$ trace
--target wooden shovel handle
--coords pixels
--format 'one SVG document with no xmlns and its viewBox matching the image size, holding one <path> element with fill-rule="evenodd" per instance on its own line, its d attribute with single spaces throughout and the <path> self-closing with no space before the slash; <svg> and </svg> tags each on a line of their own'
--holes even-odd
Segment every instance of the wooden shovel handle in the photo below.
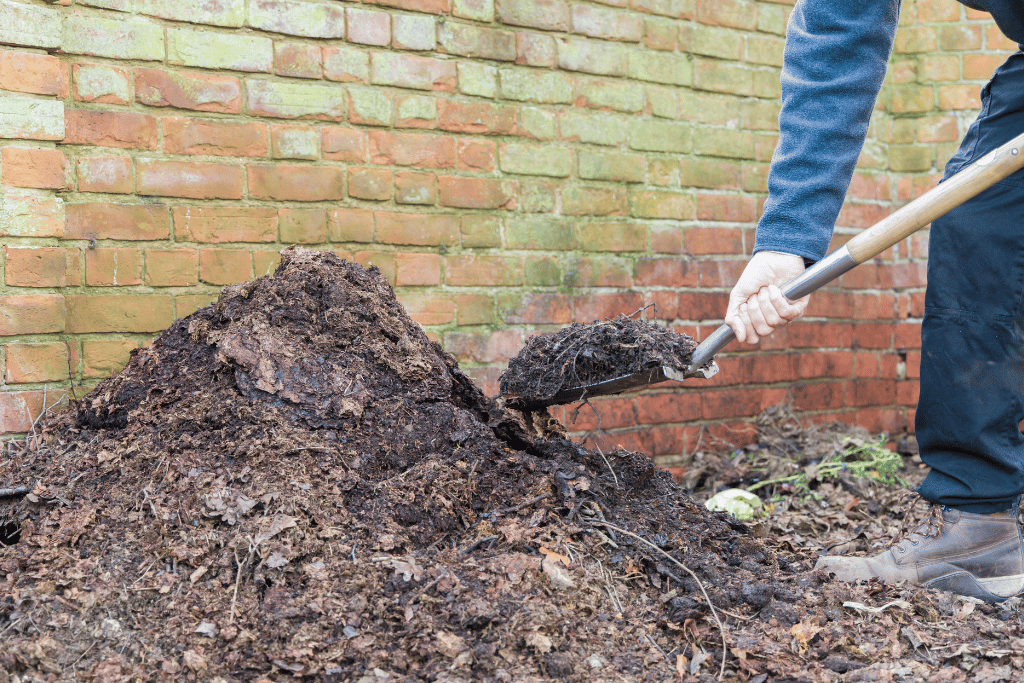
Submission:
<svg viewBox="0 0 1024 683">
<path fill-rule="evenodd" d="M 904 206 L 886 218 L 855 236 L 846 245 L 850 254 L 858 264 L 863 263 L 1001 180 L 1024 167 L 1024 132 L 957 173 L 917 199 Z"/>
</svg>

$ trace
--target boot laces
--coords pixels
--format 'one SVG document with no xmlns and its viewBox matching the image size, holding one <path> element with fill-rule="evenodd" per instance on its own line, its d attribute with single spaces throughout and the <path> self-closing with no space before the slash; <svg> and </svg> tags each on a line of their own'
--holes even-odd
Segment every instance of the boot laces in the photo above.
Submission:
<svg viewBox="0 0 1024 683">
<path fill-rule="evenodd" d="M 929 510 L 925 519 L 907 534 L 907 530 L 914 516 L 911 513 L 918 502 L 925 499 L 913 492 L 903 504 L 901 526 L 889 547 L 895 547 L 900 552 L 906 552 L 909 545 L 917 546 L 924 539 L 941 535 L 945 529 L 945 521 L 944 516 L 945 506 L 929 503 Z"/>
</svg>

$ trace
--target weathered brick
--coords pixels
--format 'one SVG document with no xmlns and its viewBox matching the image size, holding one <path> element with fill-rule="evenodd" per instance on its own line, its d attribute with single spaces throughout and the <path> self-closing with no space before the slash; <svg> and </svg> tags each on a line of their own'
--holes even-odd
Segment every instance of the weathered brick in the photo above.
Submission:
<svg viewBox="0 0 1024 683">
<path fill-rule="evenodd" d="M 328 210 L 329 234 L 332 242 L 353 242 L 372 243 L 374 236 L 374 215 L 371 210 L 341 208 Z"/>
<path fill-rule="evenodd" d="M 7 50 L 0 50 L 0 89 L 17 92 L 66 97 L 68 89 L 68 65 L 55 56 Z"/>
<path fill-rule="evenodd" d="M 693 197 L 689 194 L 652 190 L 631 190 L 629 201 L 629 216 L 639 218 L 665 218 L 677 220 L 693 220 L 695 216 L 695 208 Z"/>
<path fill-rule="evenodd" d="M 378 88 L 364 87 L 350 87 L 348 91 L 350 100 L 349 111 L 349 121 L 357 125 L 390 126 L 393 118 L 393 106 L 389 95 Z"/>
<path fill-rule="evenodd" d="M 133 205 L 101 202 L 66 204 L 66 239 L 89 239 L 138 240 L 150 241 L 167 239 L 170 235 L 170 218 L 167 207 L 161 204 L 143 204 Z"/>
<path fill-rule="evenodd" d="M 590 180 L 604 180 L 631 183 L 639 183 L 644 181 L 646 169 L 646 160 L 642 155 L 610 152 L 606 153 L 580 149 L 578 156 L 578 172 L 580 178 Z"/>
<path fill-rule="evenodd" d="M 114 248 L 98 248 L 85 250 L 86 261 L 85 268 L 85 284 L 91 286 L 121 286 L 138 285 L 142 283 L 142 252 L 138 249 Z"/>
<path fill-rule="evenodd" d="M 128 194 L 132 193 L 134 189 L 134 181 L 132 173 L 132 161 L 130 157 L 118 156 L 98 156 L 96 157 L 85 157 L 77 159 L 77 169 L 78 191 L 83 192 L 94 192 Z"/>
<path fill-rule="evenodd" d="M 167 28 L 167 63 L 174 65 L 253 72 L 263 72 L 270 73 L 273 69 L 273 41 L 266 37 L 236 33 L 218 33 L 181 28 Z"/>
<path fill-rule="evenodd" d="M 550 67 L 554 66 L 556 55 L 555 41 L 551 36 L 528 33 L 518 33 L 516 37 L 517 45 L 517 56 L 516 63 L 521 65 L 537 67 Z"/>
<path fill-rule="evenodd" d="M 176 241 L 207 243 L 249 243 L 272 242 L 276 240 L 278 227 L 278 218 L 276 209 L 267 207 L 183 206 L 173 207 L 172 214 Z"/>
<path fill-rule="evenodd" d="M 64 15 L 60 45 L 63 53 L 80 54 L 127 60 L 161 61 L 165 58 L 163 28 L 155 22 L 135 17 L 111 19 L 93 15 Z"/>
<path fill-rule="evenodd" d="M 79 101 L 118 104 L 127 104 L 131 97 L 128 71 L 98 64 L 76 64 L 72 67 L 75 99 Z"/>
<path fill-rule="evenodd" d="M 435 18 L 431 16 L 423 16 L 399 14 L 395 14 L 391 17 L 392 23 L 392 47 L 411 50 L 435 50 L 437 41 L 437 23 Z"/>
<path fill-rule="evenodd" d="M 518 257 L 491 255 L 449 255 L 444 258 L 446 283 L 453 286 L 514 286 L 521 285 L 523 280 L 521 261 Z"/>
<path fill-rule="evenodd" d="M 749 35 L 745 37 L 745 58 L 748 63 L 778 67 L 782 67 L 784 39 L 771 36 Z"/>
<path fill-rule="evenodd" d="M 441 206 L 476 209 L 514 209 L 516 205 L 516 184 L 512 181 L 492 179 L 451 176 L 438 176 L 438 192 Z"/>
<path fill-rule="evenodd" d="M 704 193 L 697 193 L 697 219 L 703 221 L 718 221 L 751 223 L 756 221 L 756 203 L 754 197 Z"/>
<path fill-rule="evenodd" d="M 563 140 L 593 144 L 613 146 L 623 145 L 627 138 L 627 129 L 626 120 L 617 116 L 599 115 L 586 112 L 567 112 L 559 115 L 558 119 L 560 135 Z"/>
<path fill-rule="evenodd" d="M 327 219 L 326 211 L 321 208 L 280 208 L 278 212 L 279 233 L 281 242 L 299 244 L 321 244 L 327 242 L 328 238 Z"/>
<path fill-rule="evenodd" d="M 644 42 L 647 47 L 651 49 L 667 51 L 672 51 L 676 50 L 678 29 L 676 22 L 665 19 L 646 18 L 643 22 L 644 32 Z"/>
<path fill-rule="evenodd" d="M 499 147 L 499 163 L 501 170 L 507 173 L 526 175 L 538 175 L 556 177 L 568 177 L 572 170 L 572 151 L 567 148 L 561 148 L 548 145 L 541 145 L 521 143 L 505 143 Z"/>
<path fill-rule="evenodd" d="M 134 72 L 136 100 L 143 105 L 163 107 L 167 106 L 184 109 L 223 113 L 239 113 L 241 104 L 241 87 L 238 79 L 231 77 L 194 73 L 169 72 L 156 69 L 136 68 Z"/>
<path fill-rule="evenodd" d="M 0 152 L 2 156 L 2 181 L 4 185 L 19 187 L 45 189 L 64 189 L 68 187 L 68 166 L 66 156 L 60 150 L 12 147 L 4 147 Z"/>
<path fill-rule="evenodd" d="M 325 127 L 321 129 L 323 154 L 325 159 L 353 162 L 363 162 L 367 161 L 366 140 L 366 133 L 357 129 L 338 127 Z"/>
<path fill-rule="evenodd" d="M 356 252 L 353 256 L 353 260 L 366 268 L 375 267 L 379 269 L 382 275 L 387 281 L 393 285 L 396 279 L 395 253 L 391 252 L 364 251 L 362 252 Z"/>
<path fill-rule="evenodd" d="M 583 38 L 558 38 L 556 42 L 559 68 L 571 71 L 575 71 L 608 76 L 626 76 L 629 54 L 624 46 L 618 44 L 591 40 Z"/>
<path fill-rule="evenodd" d="M 319 158 L 321 133 L 315 128 L 308 126 L 271 125 L 270 130 L 272 153 L 273 158 L 315 160 Z"/>
<path fill-rule="evenodd" d="M 486 215 L 463 215 L 460 221 L 461 242 L 463 247 L 471 248 L 473 247 L 482 248 L 501 247 L 500 221 L 497 217 Z"/>
<path fill-rule="evenodd" d="M 167 327 L 174 319 L 170 297 L 161 295 L 132 295 L 128 294 L 96 295 L 71 294 L 66 297 L 67 312 L 66 319 L 66 331 L 73 334 L 86 333 L 121 332 L 139 333 L 160 331 Z"/>
<path fill-rule="evenodd" d="M 632 120 L 629 125 L 629 147 L 638 150 L 663 152 L 686 153 L 690 151 L 693 143 L 690 124 L 686 123 L 667 122 L 646 120 Z"/>
<path fill-rule="evenodd" d="M 156 149 L 158 141 L 157 119 L 152 116 L 130 112 L 115 112 L 84 110 L 67 110 L 66 115 L 66 133 L 62 144 L 69 145 L 87 145 L 105 147 L 148 149 Z"/>
<path fill-rule="evenodd" d="M 744 65 L 696 58 L 693 63 L 693 85 L 696 89 L 727 93 L 734 95 L 752 95 L 754 90 L 754 72 Z"/>
<path fill-rule="evenodd" d="M 241 166 L 198 162 L 170 161 L 154 159 L 139 159 L 136 164 L 137 180 L 137 192 L 144 195 L 179 197 L 198 199 L 241 199 L 243 192 L 243 174 Z"/>
<path fill-rule="evenodd" d="M 551 182 L 523 181 L 519 187 L 519 207 L 523 213 L 552 213 L 555 209 L 555 192 L 557 185 Z"/>
<path fill-rule="evenodd" d="M 621 253 L 626 252 L 639 252 L 646 251 L 649 239 L 649 233 L 648 226 L 641 222 L 587 222 L 580 224 L 578 228 L 580 243 L 587 246 L 588 251 Z"/>
<path fill-rule="evenodd" d="M 746 0 L 697 0 L 696 19 L 699 23 L 714 26 L 726 26 L 751 31 L 756 28 L 757 16 L 757 4 Z"/>
<path fill-rule="evenodd" d="M 0 94 L 0 138 L 10 138 L 48 140 L 59 140 L 65 137 L 64 102 L 39 100 L 30 98 Z"/>
<path fill-rule="evenodd" d="M 438 125 L 441 129 L 453 132 L 479 134 L 498 134 L 505 135 L 514 134 L 516 127 L 516 112 L 513 107 L 499 106 L 483 103 L 465 103 L 442 100 L 438 102 Z"/>
<path fill-rule="evenodd" d="M 454 168 L 456 164 L 456 152 L 455 139 L 449 136 L 409 133 L 395 133 L 388 131 L 369 131 L 368 136 L 369 159 L 372 163 L 386 165 L 413 166 L 423 168 L 443 169 Z"/>
<path fill-rule="evenodd" d="M 355 47 L 333 46 L 322 46 L 322 61 L 324 78 L 331 81 L 365 83 L 369 83 L 370 67 L 370 57 L 364 50 Z"/>
<path fill-rule="evenodd" d="M 64 233 L 64 201 L 49 191 L 39 191 L 31 189 L 11 189 L 4 191 L 0 201 L 0 236 L 11 237 L 62 237 Z"/>
<path fill-rule="evenodd" d="M 510 218 L 505 223 L 504 238 L 504 245 L 506 249 L 518 249 L 557 251 L 569 251 L 577 249 L 578 242 L 572 223 L 554 218 L 546 218 L 531 217 L 527 218 Z"/>
<path fill-rule="evenodd" d="M 961 85 L 945 85 L 938 88 L 939 110 L 961 110 L 978 109 L 981 105 L 978 86 L 974 85 Z"/>
<path fill-rule="evenodd" d="M 425 246 L 453 245 L 459 242 L 459 222 L 456 216 L 448 215 L 382 212 L 375 212 L 375 241 L 384 244 L 391 244 Z"/>
<path fill-rule="evenodd" d="M 8 247 L 4 246 L 4 283 L 9 286 L 20 287 L 57 287 L 74 286 L 80 284 L 78 250 L 55 247 Z"/>
<path fill-rule="evenodd" d="M 439 285 L 441 281 L 441 259 L 439 255 L 432 253 L 414 253 L 400 253 L 396 255 L 396 286 L 432 286 Z"/>
<path fill-rule="evenodd" d="M 449 297 L 423 293 L 418 293 L 414 290 L 410 292 L 401 292 L 399 299 L 403 306 L 414 320 L 422 325 L 444 325 L 453 322 L 455 317 L 455 304 Z"/>
<path fill-rule="evenodd" d="M 371 167 L 350 167 L 348 169 L 348 195 L 354 198 L 372 201 L 389 201 L 392 196 L 392 171 L 388 169 Z"/>
<path fill-rule="evenodd" d="M 249 197 L 255 199 L 297 201 L 329 201 L 343 199 L 343 173 L 340 168 L 303 165 L 251 165 L 247 166 Z"/>
<path fill-rule="evenodd" d="M 458 65 L 458 89 L 460 93 L 467 95 L 495 99 L 498 91 L 497 68 L 489 65 L 476 62 L 463 62 Z"/>
<path fill-rule="evenodd" d="M 305 118 L 327 120 L 343 120 L 347 107 L 347 101 L 345 90 L 336 86 L 300 83 L 285 83 L 257 80 L 246 80 L 247 110 L 252 115 L 280 118 Z"/>
<path fill-rule="evenodd" d="M 53 8 L 5 0 L 0 0 L 0 44 L 39 48 L 58 48 L 61 44 L 61 12 Z"/>
<path fill-rule="evenodd" d="M 395 194 L 394 196 L 396 203 L 418 205 L 433 205 L 437 203 L 436 180 L 435 175 L 428 173 L 406 172 L 396 171 L 394 175 Z"/>
<path fill-rule="evenodd" d="M 596 38 L 634 42 L 640 42 L 643 32 L 643 26 L 640 18 L 636 15 L 612 9 L 599 8 L 582 5 L 572 5 L 572 31 Z"/>
<path fill-rule="evenodd" d="M 736 61 L 740 60 L 743 54 L 744 38 L 742 34 L 731 29 L 708 27 L 695 27 L 691 25 L 683 25 L 681 33 L 680 42 L 689 46 L 689 51 L 695 54 L 729 60 Z"/>
<path fill-rule="evenodd" d="M 639 49 L 630 49 L 628 56 L 628 75 L 633 79 L 680 86 L 696 85 L 696 76 L 694 72 L 694 64 L 684 55 L 644 51 Z"/>
<path fill-rule="evenodd" d="M 249 251 L 237 249 L 202 249 L 199 253 L 199 278 L 202 283 L 221 286 L 247 281 L 253 278 L 253 269 L 251 255 Z"/>
<path fill-rule="evenodd" d="M 512 32 L 452 22 L 447 22 L 438 27 L 438 44 L 444 52 L 464 56 L 499 61 L 515 62 L 517 56 L 516 39 Z"/>
<path fill-rule="evenodd" d="M 300 78 L 319 79 L 323 77 L 323 56 L 321 46 L 313 44 L 294 42 L 274 42 L 274 74 Z"/>
<path fill-rule="evenodd" d="M 395 127 L 402 128 L 412 128 L 431 129 L 436 128 L 437 118 L 437 99 L 431 96 L 409 95 L 397 95 L 395 99 L 396 113 Z"/>
<path fill-rule="evenodd" d="M 895 145 L 889 147 L 889 163 L 891 170 L 899 172 L 917 172 L 931 170 L 933 162 L 933 151 L 929 145 L 909 146 Z"/>
<path fill-rule="evenodd" d="M 139 345 L 134 340 L 109 339 L 100 340 L 83 340 L 82 345 L 82 353 L 83 377 L 87 379 L 98 379 L 110 377 L 119 372 L 127 363 L 130 357 L 130 352 Z"/>
<path fill-rule="evenodd" d="M 571 17 L 569 4 L 561 0 L 495 0 L 495 11 L 499 22 L 503 24 L 556 31 L 569 31 L 571 27 Z"/>
<path fill-rule="evenodd" d="M 66 305 L 65 296 L 57 294 L 39 294 L 37 295 L 7 295 L 0 298 L 0 336 L 59 333 L 65 331 Z"/>
<path fill-rule="evenodd" d="M 504 98 L 513 100 L 553 104 L 569 104 L 572 100 L 572 82 L 568 75 L 556 72 L 547 72 L 521 68 L 508 68 L 499 70 L 499 93 Z"/>
<path fill-rule="evenodd" d="M 634 83 L 588 79 L 580 79 L 577 83 L 577 106 L 599 109 L 608 109 L 630 113 L 640 112 L 644 109 L 646 102 L 645 93 L 642 86 Z"/>
<path fill-rule="evenodd" d="M 456 83 L 456 65 L 452 62 L 430 57 L 384 52 L 372 52 L 370 82 L 376 85 L 388 85 L 413 89 L 454 92 Z"/>
<path fill-rule="evenodd" d="M 619 187 L 589 187 L 573 185 L 568 185 L 560 189 L 560 206 L 562 215 L 599 215 L 603 216 L 624 215 L 628 206 L 626 189 Z"/>
<path fill-rule="evenodd" d="M 506 324 L 533 324 L 544 323 L 565 325 L 571 323 L 573 319 L 572 300 L 571 296 L 565 294 L 543 293 L 519 293 L 502 296 L 499 300 L 499 315 Z M 459 323 L 463 324 L 460 316 Z"/>
<path fill-rule="evenodd" d="M 239 122 L 220 120 L 205 120 L 182 117 L 167 117 L 162 119 L 164 151 L 171 154 L 256 157 L 266 157 L 268 150 L 268 137 L 266 124 L 252 122 Z"/>
<path fill-rule="evenodd" d="M 245 14 L 245 0 L 135 0 L 135 9 L 138 13 L 176 21 L 227 27 L 239 27 L 243 25 Z"/>
<path fill-rule="evenodd" d="M 144 280 L 147 285 L 155 287 L 182 287 L 193 286 L 198 283 L 198 257 L 195 249 L 188 249 L 176 248 L 174 249 L 147 249 L 145 255 L 145 271 Z"/>
<path fill-rule="evenodd" d="M 494 0 L 454 0 L 452 4 L 452 14 L 457 17 L 488 23 L 494 20 L 495 13 L 494 6 Z"/>
<path fill-rule="evenodd" d="M 457 324 L 461 326 L 494 324 L 499 321 L 496 313 L 494 297 L 488 294 L 463 294 L 455 297 L 457 313 Z"/>
<path fill-rule="evenodd" d="M 6 346 L 6 368 L 5 381 L 9 384 L 22 384 L 60 381 L 68 379 L 70 370 L 68 345 L 63 342 L 43 342 L 39 343 L 15 343 Z"/>
<path fill-rule="evenodd" d="M 380 46 L 388 46 L 391 41 L 391 26 L 389 13 L 380 11 L 349 7 L 345 9 L 347 25 L 348 41 L 352 43 Z"/>
<path fill-rule="evenodd" d="M 343 38 L 345 34 L 345 19 L 343 9 L 331 3 L 317 2 L 295 2 L 288 0 L 249 0 L 246 22 L 248 26 L 270 32 L 301 36 L 309 38 Z"/>
</svg>

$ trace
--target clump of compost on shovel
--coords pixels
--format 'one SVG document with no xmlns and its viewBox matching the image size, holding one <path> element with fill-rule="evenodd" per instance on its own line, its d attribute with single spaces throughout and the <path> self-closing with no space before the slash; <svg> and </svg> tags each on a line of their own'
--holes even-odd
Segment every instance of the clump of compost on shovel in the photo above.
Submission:
<svg viewBox="0 0 1024 683">
<path fill-rule="evenodd" d="M 565 402 L 558 397 L 559 392 L 622 377 L 661 366 L 684 372 L 697 345 L 689 335 L 675 333 L 654 323 L 620 314 L 612 320 L 598 321 L 585 325 L 577 323 L 553 333 L 531 337 L 517 356 L 510 360 L 508 367 L 499 378 L 500 393 L 515 405 L 539 407 Z"/>
<path fill-rule="evenodd" d="M 0 462 L 0 595 L 0 682 L 93 680 L 322 681 L 667 680 L 687 657 L 689 672 L 710 671 L 724 654 L 719 627 L 707 601 L 738 614 L 798 600 L 801 596 L 777 578 L 805 559 L 771 552 L 741 525 L 696 504 L 644 455 L 618 450 L 605 456 L 565 440 L 562 426 L 544 412 L 514 411 L 484 397 L 447 354 L 407 315 L 380 274 L 325 253 L 290 248 L 274 275 L 225 289 L 217 302 L 176 323 L 76 405 L 43 421 L 45 437 Z M 779 606 L 771 614 L 796 613 Z"/>
</svg>

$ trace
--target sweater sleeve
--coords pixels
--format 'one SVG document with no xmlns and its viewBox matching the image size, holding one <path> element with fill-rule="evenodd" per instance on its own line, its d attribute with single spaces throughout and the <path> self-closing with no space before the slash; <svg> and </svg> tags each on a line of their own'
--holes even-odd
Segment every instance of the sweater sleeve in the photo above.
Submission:
<svg viewBox="0 0 1024 683">
<path fill-rule="evenodd" d="M 884 77 L 897 26 L 900 0 L 866 0 L 855 2 L 837 2 L 833 0 L 798 0 L 788 24 L 781 83 L 780 135 L 769 170 L 768 185 L 769 194 L 757 230 L 754 251 L 769 250 L 795 254 L 816 262 L 825 254 L 867 132 L 870 117 Z"/>
</svg>

